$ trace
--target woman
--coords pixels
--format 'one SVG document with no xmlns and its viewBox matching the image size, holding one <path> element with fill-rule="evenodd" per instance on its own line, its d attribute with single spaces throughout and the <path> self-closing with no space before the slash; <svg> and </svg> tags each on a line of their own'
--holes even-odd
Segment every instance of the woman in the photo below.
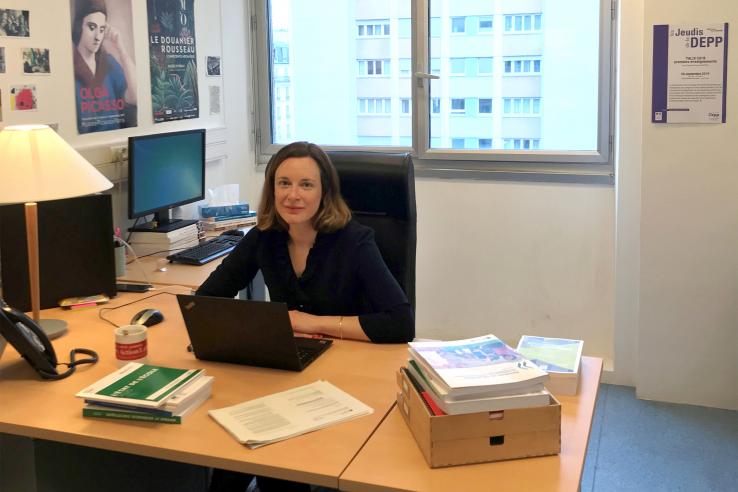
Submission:
<svg viewBox="0 0 738 492">
<path fill-rule="evenodd" d="M 118 31 L 107 23 L 107 10 L 104 0 L 77 0 L 72 35 L 74 45 L 73 56 L 78 125 L 78 131 L 80 134 L 137 126 L 137 89 L 135 75 L 135 64 L 126 50 Z M 103 48 L 103 42 L 107 38 L 106 47 L 113 49 L 113 56 Z"/>
<path fill-rule="evenodd" d="M 337 173 L 326 153 L 316 145 L 306 142 L 295 142 L 284 147 L 271 158 L 267 167 L 256 227 L 250 230 L 239 244 L 197 291 L 198 295 L 233 297 L 252 280 L 257 271 L 261 270 L 272 301 L 287 302 L 293 330 L 299 333 L 324 335 L 383 343 L 408 342 L 414 338 L 414 313 L 403 291 L 384 263 L 374 240 L 373 231 L 351 219 L 351 212 L 341 196 Z"/>
<path fill-rule="evenodd" d="M 295 142 L 284 147 L 271 158 L 267 166 L 256 228 L 250 230 L 234 250 L 209 277 L 197 291 L 198 295 L 233 297 L 251 281 L 258 270 L 262 271 L 271 299 L 287 303 L 293 330 L 299 333 L 328 335 L 343 339 L 367 340 L 379 343 L 408 342 L 414 338 L 414 314 L 405 294 L 386 266 L 374 241 L 373 231 L 351 219 L 351 212 L 340 194 L 338 175 L 328 156 L 319 146 L 306 142 Z M 210 492 L 244 491 L 252 479 L 250 475 L 214 469 Z M 310 491 L 308 485 L 261 477 L 257 477 L 261 491 Z"/>
</svg>

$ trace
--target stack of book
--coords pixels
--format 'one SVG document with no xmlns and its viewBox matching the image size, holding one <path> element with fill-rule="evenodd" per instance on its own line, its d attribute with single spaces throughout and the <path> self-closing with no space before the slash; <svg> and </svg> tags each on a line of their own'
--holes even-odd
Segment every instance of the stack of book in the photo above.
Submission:
<svg viewBox="0 0 738 492">
<path fill-rule="evenodd" d="M 454 341 L 413 342 L 409 344 L 409 359 L 407 367 L 401 368 L 424 400 L 431 415 L 458 414 L 544 406 L 550 404 L 550 394 L 543 386 L 548 377 L 547 373 L 509 347 L 492 334 L 474 338 Z"/>
<path fill-rule="evenodd" d="M 205 375 L 205 371 L 201 369 L 187 370 L 136 363 L 129 363 L 120 369 L 96 382 L 75 395 L 80 398 L 84 398 L 85 404 L 82 411 L 83 417 L 180 424 L 183 417 L 192 412 L 210 396 L 213 378 Z"/>
<path fill-rule="evenodd" d="M 133 232 L 130 243 L 137 256 L 144 256 L 159 252 L 179 250 L 199 245 L 200 231 L 197 224 L 193 224 L 166 232 Z"/>
<path fill-rule="evenodd" d="M 578 387 L 583 341 L 579 340 L 533 336 L 523 335 L 520 340 L 516 350 L 549 374 L 549 380 L 545 387 L 555 395 L 576 395 Z"/>
<path fill-rule="evenodd" d="M 218 206 L 206 206 L 200 207 L 200 218 L 201 227 L 206 231 L 214 231 L 232 229 L 256 225 L 256 212 L 250 210 L 248 202 L 239 204 Z"/>
</svg>

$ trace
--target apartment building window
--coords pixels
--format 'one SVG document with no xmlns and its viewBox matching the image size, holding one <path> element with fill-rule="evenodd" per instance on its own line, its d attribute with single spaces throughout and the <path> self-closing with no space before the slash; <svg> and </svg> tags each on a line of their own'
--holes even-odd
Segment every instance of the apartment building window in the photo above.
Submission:
<svg viewBox="0 0 738 492">
<path fill-rule="evenodd" d="M 477 73 L 480 75 L 487 75 L 492 74 L 493 61 L 492 57 L 481 57 L 477 59 Z"/>
<path fill-rule="evenodd" d="M 391 98 L 358 98 L 358 114 L 391 114 Z"/>
<path fill-rule="evenodd" d="M 493 16 L 480 16 L 478 22 L 478 33 L 485 33 L 492 32 L 493 26 Z"/>
<path fill-rule="evenodd" d="M 441 19 L 438 17 L 431 17 L 429 22 L 430 32 L 430 37 L 440 37 L 441 33 Z"/>
<path fill-rule="evenodd" d="M 464 75 L 466 72 L 466 58 L 450 58 L 449 63 L 450 75 Z"/>
<path fill-rule="evenodd" d="M 409 77 L 411 72 L 411 60 L 408 58 L 403 58 L 399 59 L 399 75 L 402 77 Z"/>
<path fill-rule="evenodd" d="M 504 62 L 504 70 L 506 75 L 519 75 L 540 74 L 541 70 L 541 58 L 506 58 Z"/>
<path fill-rule="evenodd" d="M 451 114 L 464 114 L 466 105 L 464 98 L 451 98 Z"/>
<path fill-rule="evenodd" d="M 384 19 L 382 20 L 363 20 L 357 21 L 357 29 L 359 37 L 384 37 L 390 35 L 390 25 L 388 19 Z"/>
<path fill-rule="evenodd" d="M 538 150 L 540 145 L 540 139 L 516 138 L 505 138 L 504 141 L 504 150 Z"/>
<path fill-rule="evenodd" d="M 538 115 L 540 112 L 540 98 L 504 98 L 504 112 L 506 115 L 510 114 L 515 115 Z"/>
<path fill-rule="evenodd" d="M 411 29 L 411 18 L 398 18 L 398 29 L 400 38 L 410 38 L 412 34 Z"/>
<path fill-rule="evenodd" d="M 440 114 L 441 110 L 441 99 L 439 98 L 431 98 L 431 113 L 434 114 Z"/>
<path fill-rule="evenodd" d="M 401 105 L 401 113 L 404 114 L 410 114 L 411 112 L 411 99 L 407 98 L 402 98 L 400 99 Z"/>
<path fill-rule="evenodd" d="M 445 169 L 484 170 L 489 168 L 551 171 L 561 162 L 563 172 L 608 176 L 612 174 L 610 135 L 613 74 L 611 0 L 570 0 L 564 5 L 558 2 L 460 2 L 456 0 L 394 0 L 390 2 L 336 2 L 332 0 L 255 0 L 248 4 L 253 7 L 255 56 L 253 94 L 258 116 L 254 134 L 260 164 L 282 145 L 295 140 L 310 140 L 333 149 L 366 150 L 381 143 L 393 147 L 412 141 L 412 152 L 420 165 Z M 449 152 L 453 139 L 465 141 L 464 150 Z M 276 89 L 288 89 L 278 100 Z M 439 79 L 424 77 L 423 70 Z M 288 92 L 293 98 L 287 102 L 284 97 Z M 545 93 L 546 112 L 541 104 Z M 546 75 L 541 76 L 545 59 Z"/>
<path fill-rule="evenodd" d="M 382 60 L 358 60 L 359 68 L 359 76 L 387 76 L 390 72 L 390 60 L 386 59 Z"/>
<path fill-rule="evenodd" d="M 525 14 L 505 15 L 505 32 L 523 32 L 540 31 L 542 26 L 542 14 L 538 13 L 533 14 Z"/>
</svg>

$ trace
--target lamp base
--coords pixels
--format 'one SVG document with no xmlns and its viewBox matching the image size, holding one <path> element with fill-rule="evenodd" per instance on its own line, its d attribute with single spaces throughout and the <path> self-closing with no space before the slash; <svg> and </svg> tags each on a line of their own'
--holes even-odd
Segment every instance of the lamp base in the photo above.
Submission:
<svg viewBox="0 0 738 492">
<path fill-rule="evenodd" d="M 67 332 L 67 322 L 63 320 L 53 319 L 40 319 L 38 323 L 44 332 L 50 340 L 52 340 L 61 336 Z"/>
</svg>

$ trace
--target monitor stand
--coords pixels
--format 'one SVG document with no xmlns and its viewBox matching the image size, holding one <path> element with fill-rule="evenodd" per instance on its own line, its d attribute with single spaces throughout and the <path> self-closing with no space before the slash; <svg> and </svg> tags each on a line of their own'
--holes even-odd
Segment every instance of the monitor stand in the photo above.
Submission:
<svg viewBox="0 0 738 492">
<path fill-rule="evenodd" d="M 127 229 L 131 232 L 155 232 L 164 233 L 185 227 L 198 222 L 197 220 L 171 219 L 167 219 L 162 221 L 156 221 L 156 220 Z"/>
</svg>

